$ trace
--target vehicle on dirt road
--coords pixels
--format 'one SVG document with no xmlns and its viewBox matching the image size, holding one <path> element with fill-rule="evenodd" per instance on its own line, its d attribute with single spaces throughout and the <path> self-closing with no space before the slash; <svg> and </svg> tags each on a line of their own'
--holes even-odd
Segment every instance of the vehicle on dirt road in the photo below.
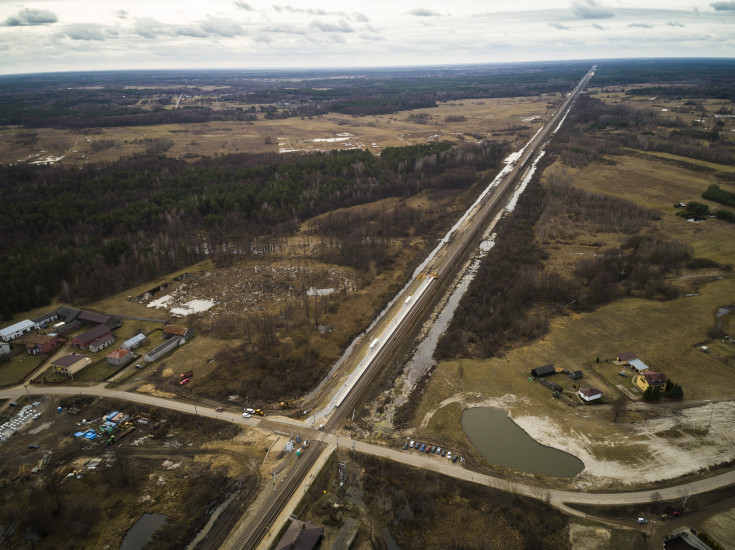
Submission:
<svg viewBox="0 0 735 550">
<path fill-rule="evenodd" d="M 180 385 L 184 385 L 188 383 L 190 380 L 190 378 L 183 378 L 185 379 L 181 380 Z"/>
<path fill-rule="evenodd" d="M 216 412 L 223 412 L 223 407 L 216 407 Z"/>
</svg>

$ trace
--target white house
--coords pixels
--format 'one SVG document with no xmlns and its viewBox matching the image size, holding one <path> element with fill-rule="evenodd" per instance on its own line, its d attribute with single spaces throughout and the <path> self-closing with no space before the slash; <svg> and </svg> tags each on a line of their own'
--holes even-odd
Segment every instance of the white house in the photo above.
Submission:
<svg viewBox="0 0 735 550">
<path fill-rule="evenodd" d="M 584 401 L 588 403 L 595 400 L 602 398 L 602 392 L 595 388 L 582 388 L 578 390 L 579 397 Z"/>
<path fill-rule="evenodd" d="M 37 328 L 35 323 L 32 321 L 27 319 L 0 330 L 0 340 L 8 342 L 25 334 L 28 333 Z"/>
</svg>

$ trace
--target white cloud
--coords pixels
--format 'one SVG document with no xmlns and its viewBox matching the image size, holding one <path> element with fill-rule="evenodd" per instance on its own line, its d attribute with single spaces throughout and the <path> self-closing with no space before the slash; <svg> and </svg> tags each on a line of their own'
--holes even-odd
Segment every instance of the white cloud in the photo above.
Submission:
<svg viewBox="0 0 735 550">
<path fill-rule="evenodd" d="M 580 19 L 598 19 L 611 18 L 615 16 L 613 10 L 609 7 L 598 4 L 596 0 L 573 0 L 572 5 L 572 11 L 575 16 Z"/>
<path fill-rule="evenodd" d="M 670 21 L 669 23 L 668 21 L 668 26 L 674 27 L 678 27 L 682 28 L 686 26 L 682 24 L 677 21 Z"/>
<path fill-rule="evenodd" d="M 241 1 L 235 1 L 234 4 L 239 8 L 248 11 L 253 11 L 254 9 L 249 3 Z"/>
<path fill-rule="evenodd" d="M 559 30 L 569 30 L 572 28 L 570 27 L 557 22 L 553 22 L 548 24 L 549 26 Z"/>
<path fill-rule="evenodd" d="M 120 19 L 128 19 L 129 13 L 125 10 L 118 10 L 115 12 L 115 16 Z"/>
<path fill-rule="evenodd" d="M 408 13 L 415 16 L 422 17 L 427 17 L 437 16 L 441 15 L 437 12 L 433 11 L 423 8 L 417 8 L 408 12 Z"/>
<path fill-rule="evenodd" d="M 720 1 L 709 4 L 717 11 L 735 11 L 735 1 Z"/>
<path fill-rule="evenodd" d="M 86 41 L 103 41 L 115 35 L 114 31 L 111 31 L 100 25 L 92 24 L 74 24 L 65 26 L 60 34 L 73 40 Z"/>
<path fill-rule="evenodd" d="M 633 28 L 652 28 L 655 26 L 654 25 L 646 23 L 631 23 L 627 26 Z"/>
<path fill-rule="evenodd" d="M 598 30 L 607 30 L 607 28 L 603 26 L 593 22 L 592 27 Z"/>
<path fill-rule="evenodd" d="M 202 30 L 210 35 L 225 37 L 232 37 L 245 35 L 246 31 L 237 23 L 229 19 L 212 17 L 211 16 L 199 24 Z"/>
<path fill-rule="evenodd" d="M 353 33 L 354 29 L 344 20 L 340 20 L 337 24 L 329 23 L 317 20 L 315 20 L 310 23 L 310 28 L 317 29 L 326 32 L 335 33 L 333 32 L 346 33 Z"/>
<path fill-rule="evenodd" d="M 42 9 L 36 9 L 22 8 L 17 14 L 9 16 L 3 23 L 3 26 L 13 27 L 18 26 L 34 26 L 45 25 L 58 22 L 58 16 L 54 13 L 48 10 Z"/>
</svg>

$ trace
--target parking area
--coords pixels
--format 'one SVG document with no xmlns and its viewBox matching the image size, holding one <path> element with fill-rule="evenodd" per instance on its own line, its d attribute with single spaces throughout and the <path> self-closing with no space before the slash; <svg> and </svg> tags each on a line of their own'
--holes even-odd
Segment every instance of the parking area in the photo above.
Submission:
<svg viewBox="0 0 735 550">
<path fill-rule="evenodd" d="M 402 449 L 405 451 L 416 451 L 422 453 L 434 455 L 444 458 L 454 463 L 464 464 L 464 458 L 452 453 L 451 451 L 438 445 L 433 445 L 427 442 L 423 442 L 409 438 L 402 444 Z"/>
</svg>

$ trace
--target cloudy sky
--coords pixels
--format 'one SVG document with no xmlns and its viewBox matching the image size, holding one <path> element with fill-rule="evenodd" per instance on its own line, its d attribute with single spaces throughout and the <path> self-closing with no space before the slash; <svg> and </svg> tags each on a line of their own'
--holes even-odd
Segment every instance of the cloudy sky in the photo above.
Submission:
<svg viewBox="0 0 735 550">
<path fill-rule="evenodd" d="M 76 70 L 187 68 L 257 68 L 425 65 L 592 58 L 681 56 L 735 57 L 735 0 L 704 2 L 694 0 L 531 0 L 500 1 L 376 0 L 358 2 L 351 0 L 208 0 L 28 0 L 20 2 L 0 0 L 0 74 Z"/>
</svg>

